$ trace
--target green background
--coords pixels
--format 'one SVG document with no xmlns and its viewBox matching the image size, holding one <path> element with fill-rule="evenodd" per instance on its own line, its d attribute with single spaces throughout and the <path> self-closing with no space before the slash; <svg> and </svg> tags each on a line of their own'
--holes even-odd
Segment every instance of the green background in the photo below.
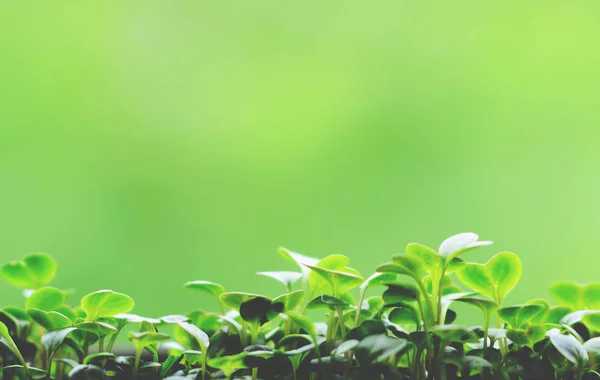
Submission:
<svg viewBox="0 0 600 380">
<path fill-rule="evenodd" d="M 465 254 L 465 258 L 480 262 L 505 249 L 521 255 L 525 273 L 509 303 L 547 295 L 548 283 L 562 278 L 585 282 L 598 280 L 600 93 L 600 5 L 597 1 L 491 2 L 384 1 L 380 2 L 188 1 L 2 2 L 0 18 L 0 253 L 3 262 L 34 251 L 53 254 L 61 265 L 54 286 L 78 289 L 78 295 L 104 288 L 127 293 L 137 300 L 136 313 L 155 317 L 215 305 L 212 299 L 183 290 L 183 282 L 202 279 L 222 283 L 229 290 L 278 294 L 284 287 L 253 272 L 295 268 L 276 255 L 278 245 L 319 258 L 336 252 L 350 256 L 351 264 L 367 276 L 379 264 L 414 240 L 436 247 L 446 236 L 472 230 L 496 245 Z M 21 295 L 2 281 L 0 289 L 2 305 L 23 303 Z"/>
</svg>

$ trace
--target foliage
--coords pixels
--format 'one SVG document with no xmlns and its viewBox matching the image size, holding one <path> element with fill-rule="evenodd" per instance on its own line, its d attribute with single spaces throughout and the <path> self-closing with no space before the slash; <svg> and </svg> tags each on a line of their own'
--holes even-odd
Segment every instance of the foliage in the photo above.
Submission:
<svg viewBox="0 0 600 380">
<path fill-rule="evenodd" d="M 64 291 L 48 285 L 55 276 L 57 265 L 49 255 L 34 254 L 1 266 L 0 274 L 8 283 L 24 291 L 23 307 L 6 306 L 0 309 L 0 372 L 3 379 L 267 379 L 404 379 L 425 380 L 460 379 L 598 379 L 600 348 L 600 284 L 581 285 L 567 281 L 556 282 L 549 288 L 556 305 L 540 298 L 516 305 L 504 305 L 506 295 L 517 286 L 522 273 L 522 264 L 518 256 L 509 252 L 497 253 L 484 264 L 464 261 L 466 251 L 491 244 L 471 232 L 448 237 L 436 250 L 417 243 L 408 244 L 404 253 L 393 255 L 390 261 L 378 266 L 375 273 L 364 277 L 350 266 L 348 257 L 337 254 L 318 259 L 280 248 L 279 255 L 297 265 L 297 271 L 267 271 L 257 273 L 273 279 L 283 291 L 278 297 L 227 290 L 221 284 L 205 281 L 189 281 L 184 287 L 215 297 L 221 306 L 219 312 L 196 310 L 186 314 L 149 318 L 130 313 L 136 305 L 130 296 L 109 290 L 100 290 L 84 296 L 78 305 L 70 303 Z M 482 322 L 476 326 L 456 325 L 457 313 L 452 307 L 459 304 L 471 305 Z M 114 344 L 122 330 L 128 331 L 129 356 L 114 352 Z"/>
</svg>

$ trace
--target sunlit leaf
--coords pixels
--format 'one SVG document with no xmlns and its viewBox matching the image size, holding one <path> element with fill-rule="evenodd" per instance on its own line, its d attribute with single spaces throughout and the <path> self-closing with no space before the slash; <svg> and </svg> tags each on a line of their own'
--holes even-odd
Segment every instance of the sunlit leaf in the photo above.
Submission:
<svg viewBox="0 0 600 380">
<path fill-rule="evenodd" d="M 26 309 L 30 309 L 34 308 L 46 311 L 52 311 L 63 305 L 65 301 L 65 297 L 63 293 L 59 290 L 55 288 L 51 287 L 44 287 L 46 288 L 41 288 L 32 293 L 26 300 L 25 305 L 26 305 Z"/>
<path fill-rule="evenodd" d="M 545 308 L 543 305 L 535 304 L 521 304 L 523 305 L 518 305 L 507 307 L 502 308 L 497 311 L 500 318 L 505 321 L 514 328 L 520 328 L 540 313 L 544 312 Z"/>
<path fill-rule="evenodd" d="M 120 314 L 127 313 L 133 309 L 134 305 L 134 301 L 127 295 L 109 290 L 101 290 L 89 294 L 83 297 L 81 301 L 81 308 L 85 311 L 87 320 L 93 321 L 99 318 L 106 317 L 111 317 Z"/>
<path fill-rule="evenodd" d="M 218 297 L 225 292 L 225 288 L 219 284 L 207 281 L 203 281 L 199 280 L 200 281 L 195 281 L 187 282 L 184 286 L 185 288 L 201 292 Z"/>
<path fill-rule="evenodd" d="M 522 265 L 520 260 L 517 255 L 509 252 L 503 252 L 493 256 L 485 265 L 470 263 L 465 264 L 461 270 L 456 273 L 458 278 L 466 285 L 472 289 L 500 303 L 508 292 L 514 288 L 520 279 L 522 272 Z"/>
<path fill-rule="evenodd" d="M 210 345 L 210 341 L 208 335 L 203 331 L 194 325 L 187 322 L 177 322 L 177 325 L 187 332 L 191 337 L 195 339 L 200 346 L 204 350 Z"/>
<path fill-rule="evenodd" d="M 492 241 L 478 241 L 479 238 L 477 234 L 468 232 L 469 233 L 461 233 L 448 238 L 442 242 L 438 250 L 439 254 L 448 261 L 452 260 L 455 257 L 469 250 L 483 246 L 491 245 Z"/>
<path fill-rule="evenodd" d="M 26 256 L 22 261 L 12 261 L 5 264 L 0 268 L 0 276 L 12 285 L 20 288 L 33 289 L 37 289 L 45 286 L 52 281 L 58 268 L 57 264 L 51 256 L 43 253 L 35 253 Z"/>
<path fill-rule="evenodd" d="M 262 276 L 269 277 L 276 280 L 280 282 L 287 288 L 291 288 L 294 283 L 302 278 L 302 273 L 285 271 L 281 271 L 279 272 L 258 272 L 257 274 Z"/>
</svg>

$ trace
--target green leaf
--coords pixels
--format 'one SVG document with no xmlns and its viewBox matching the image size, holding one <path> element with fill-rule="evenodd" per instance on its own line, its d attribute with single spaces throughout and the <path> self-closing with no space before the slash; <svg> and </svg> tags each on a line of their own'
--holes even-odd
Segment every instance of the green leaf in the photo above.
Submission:
<svg viewBox="0 0 600 380">
<path fill-rule="evenodd" d="M 105 370 L 95 365 L 87 365 L 81 364 L 83 365 L 79 365 L 71 370 L 68 375 L 70 379 L 77 379 L 96 380 L 100 380 L 105 378 L 106 372 Z"/>
<path fill-rule="evenodd" d="M 517 255 L 509 252 L 503 252 L 494 256 L 484 265 L 469 263 L 465 264 L 461 270 L 457 272 L 457 277 L 466 285 L 472 289 L 500 303 L 509 291 L 515 287 L 521 277 L 522 271 L 522 265 L 520 260 Z"/>
<path fill-rule="evenodd" d="M 579 366 L 584 365 L 589 359 L 587 352 L 580 342 L 576 338 L 571 335 L 563 335 L 558 333 L 554 333 L 549 335 L 550 341 L 555 348 L 569 361 Z"/>
<path fill-rule="evenodd" d="M 393 282 L 397 280 L 397 275 L 393 273 L 374 273 L 361 284 L 360 287 L 361 291 L 363 292 L 367 289 L 372 286 L 380 286 L 386 283 Z"/>
<path fill-rule="evenodd" d="M 582 286 L 581 299 L 581 303 L 587 308 L 591 308 L 596 307 L 600 308 L 600 283 L 593 283 Z"/>
<path fill-rule="evenodd" d="M 180 322 L 187 322 L 191 319 L 187 316 L 181 315 L 166 315 L 168 316 L 164 316 L 159 319 L 159 322 L 163 322 L 169 324 L 174 324 Z M 146 322 L 149 322 L 155 324 L 155 322 L 147 320 Z"/>
<path fill-rule="evenodd" d="M 456 325 L 448 324 L 444 325 L 434 326 L 431 330 L 433 333 L 441 338 L 443 342 L 450 343 L 452 342 L 464 344 L 467 343 L 475 343 L 479 341 L 479 336 L 471 329 Z"/>
<path fill-rule="evenodd" d="M 41 342 L 47 354 L 48 362 L 51 362 L 56 352 L 63 344 L 68 335 L 77 328 L 73 327 L 69 327 L 63 329 L 49 332 L 45 334 L 41 337 Z"/>
<path fill-rule="evenodd" d="M 52 311 L 63 305 L 65 301 L 65 297 L 63 293 L 59 290 L 55 288 L 51 287 L 46 287 L 37 290 L 30 295 L 26 300 L 26 309 L 38 309 L 46 311 Z"/>
<path fill-rule="evenodd" d="M 203 281 L 199 280 L 200 281 L 195 281 L 187 282 L 184 286 L 185 288 L 201 292 L 218 297 L 225 292 L 225 288 L 219 284 L 207 281 Z"/>
<path fill-rule="evenodd" d="M 108 352 L 101 352 L 97 353 L 91 354 L 85 357 L 82 364 L 86 365 L 87 364 L 95 364 L 99 365 L 100 363 L 99 362 L 116 359 L 116 355 L 112 353 Z"/>
<path fill-rule="evenodd" d="M 565 316 L 573 311 L 571 307 L 569 306 L 564 305 L 560 305 L 558 306 L 554 306 L 550 307 L 548 314 L 546 317 L 545 323 L 549 323 L 560 324 L 560 320 Z"/>
<path fill-rule="evenodd" d="M 477 234 L 473 233 L 462 233 L 455 235 L 448 238 L 442 242 L 438 250 L 439 254 L 449 262 L 455 257 L 467 251 L 478 247 L 491 245 L 492 241 L 478 241 L 479 238 Z"/>
<path fill-rule="evenodd" d="M 321 295 L 316 297 L 309 302 L 306 307 L 307 309 L 311 309 L 326 308 L 332 310 L 336 310 L 338 306 L 344 309 L 350 307 L 349 303 L 341 299 L 332 296 L 326 295 Z"/>
<path fill-rule="evenodd" d="M 580 310 L 568 314 L 563 317 L 560 321 L 559 323 L 565 325 L 571 325 L 581 321 L 584 317 L 591 315 L 596 315 L 600 314 L 600 310 Z"/>
<path fill-rule="evenodd" d="M 390 312 L 388 318 L 390 322 L 400 325 L 411 324 L 419 325 L 421 320 L 421 316 L 417 309 L 413 306 L 409 304 L 405 303 L 401 303 L 395 308 Z"/>
<path fill-rule="evenodd" d="M 519 345 L 526 345 L 532 347 L 536 343 L 544 339 L 546 335 L 546 331 L 544 327 L 540 325 L 535 325 L 525 329 L 510 329 L 506 331 L 506 337 L 510 339 L 513 342 Z"/>
<path fill-rule="evenodd" d="M 231 378 L 232 373 L 239 369 L 244 369 L 248 367 L 244 364 L 244 359 L 249 353 L 243 350 L 242 352 L 234 355 L 227 355 L 215 358 L 208 359 L 208 365 L 211 367 L 216 368 L 224 372 L 226 378 Z"/>
<path fill-rule="evenodd" d="M 49 331 L 64 329 L 73 325 L 73 321 L 71 320 L 61 313 L 54 311 L 47 312 L 43 310 L 37 309 L 30 309 L 27 311 L 31 319 Z"/>
<path fill-rule="evenodd" d="M 273 299 L 272 303 L 282 303 L 284 306 L 284 310 L 293 310 L 297 308 L 301 304 L 304 297 L 304 290 L 297 290 L 292 292 L 281 295 Z"/>
<path fill-rule="evenodd" d="M 46 372 L 41 369 L 33 367 L 20 365 L 11 365 L 3 367 L 3 378 L 12 379 L 16 378 L 21 379 L 39 379 L 46 380 Z M 1 370 L 0 374 L 2 374 Z"/>
<path fill-rule="evenodd" d="M 432 249 L 424 245 L 416 243 L 412 243 L 407 245 L 406 250 L 407 255 L 416 257 L 422 261 L 424 265 L 426 270 L 430 273 L 435 272 L 441 270 L 444 260 L 439 254 Z"/>
<path fill-rule="evenodd" d="M 309 276 L 309 283 L 311 287 L 311 295 L 319 295 L 314 293 L 314 289 L 322 289 L 322 284 L 317 279 L 317 275 L 328 284 L 330 288 L 329 293 L 335 296 L 337 296 L 359 286 L 365 281 L 356 270 L 351 268 L 347 267 L 348 262 L 348 258 L 342 255 L 331 255 L 318 262 L 316 265 L 303 264 L 312 270 Z"/>
<path fill-rule="evenodd" d="M 535 304 L 521 304 L 523 305 L 518 305 L 507 307 L 502 308 L 498 310 L 498 316 L 507 323 L 514 328 L 520 328 L 531 320 L 540 313 L 544 312 L 545 308 L 543 305 Z"/>
<path fill-rule="evenodd" d="M 240 315 L 245 322 L 252 323 L 257 323 L 261 325 L 269 321 L 274 318 L 280 313 L 284 311 L 284 303 L 276 303 L 265 297 L 255 297 L 243 302 L 240 306 Z"/>
<path fill-rule="evenodd" d="M 342 355 L 349 351 L 354 349 L 359 344 L 359 340 L 354 339 L 350 339 L 343 342 L 334 349 L 331 353 L 333 355 Z"/>
<path fill-rule="evenodd" d="M 291 311 L 287 311 L 286 316 L 295 324 L 299 327 L 307 332 L 311 338 L 313 343 L 317 343 L 317 335 L 315 327 L 312 321 L 306 316 L 296 312 Z"/>
<path fill-rule="evenodd" d="M 279 255 L 285 259 L 294 262 L 300 269 L 302 273 L 304 279 L 308 279 L 309 273 L 310 273 L 310 269 L 304 265 L 316 265 L 319 261 L 318 259 L 310 257 L 297 253 L 291 251 L 281 246 L 278 251 Z"/>
<path fill-rule="evenodd" d="M 468 304 L 474 306 L 478 308 L 483 312 L 489 315 L 500 306 L 495 302 L 489 298 L 484 296 L 477 293 L 469 292 L 462 292 L 460 293 L 454 293 L 443 296 L 441 301 L 442 309 L 442 315 L 445 315 L 450 305 L 454 302 L 460 302 Z"/>
<path fill-rule="evenodd" d="M 544 309 L 543 311 L 539 313 L 530 320 L 531 325 L 532 324 L 540 324 L 540 325 L 545 323 L 550 311 L 551 307 L 550 303 L 547 301 L 543 299 L 536 299 L 526 302 L 526 304 L 536 304 L 541 305 Z"/>
<path fill-rule="evenodd" d="M 161 320 L 152 318 L 149 318 L 141 316 L 134 314 L 125 313 L 121 314 L 118 314 L 113 317 L 118 320 L 123 320 L 127 322 L 128 323 L 140 323 L 144 321 L 154 324 L 158 324 L 161 323 Z M 165 318 L 167 317 L 162 317 Z"/>
<path fill-rule="evenodd" d="M 81 301 L 81 307 L 87 315 L 86 320 L 93 321 L 99 318 L 111 317 L 120 314 L 127 313 L 133 309 L 134 305 L 134 301 L 127 295 L 109 290 L 101 290 L 89 294 L 83 297 Z"/>
<path fill-rule="evenodd" d="M 369 336 L 373 336 L 387 333 L 386 327 L 383 321 L 377 320 L 366 320 L 358 326 L 350 330 L 347 334 L 345 338 L 348 339 L 362 340 Z"/>
<path fill-rule="evenodd" d="M 425 264 L 421 259 L 416 256 L 406 255 L 408 254 L 398 255 L 392 256 L 392 261 L 393 262 L 381 265 L 377 268 L 377 272 L 392 273 L 409 276 L 418 280 L 422 278 L 426 270 Z"/>
<path fill-rule="evenodd" d="M 177 325 L 190 335 L 198 343 L 202 350 L 202 351 L 206 351 L 210 344 L 209 338 L 206 333 L 196 326 L 187 322 L 177 322 Z"/>
<path fill-rule="evenodd" d="M 144 347 L 156 344 L 161 341 L 167 340 L 171 337 L 166 334 L 153 331 L 146 331 L 138 332 L 130 331 L 128 335 L 128 339 L 136 346 L 136 348 L 140 349 Z"/>
<path fill-rule="evenodd" d="M 581 304 L 581 299 L 582 291 L 581 286 L 573 282 L 569 281 L 559 281 L 551 284 L 549 290 L 551 295 L 559 304 L 571 306 L 576 309 L 583 309 L 585 306 Z"/>
<path fill-rule="evenodd" d="M 30 289 L 38 289 L 50 283 L 54 277 L 58 268 L 57 264 L 51 256 L 43 253 L 35 253 L 26 256 L 22 261 L 12 261 L 5 264 L 0 268 L 0 276 L 6 280 L 10 284 L 16 287 Z"/>
<path fill-rule="evenodd" d="M 390 283 L 386 284 L 388 288 L 382 295 L 384 302 L 388 305 L 392 305 L 399 304 L 407 302 L 414 302 L 419 300 L 420 293 L 417 287 L 411 284 L 405 283 Z"/>
<path fill-rule="evenodd" d="M 257 294 L 246 293 L 240 292 L 228 292 L 220 295 L 219 298 L 222 303 L 227 306 L 234 310 L 239 311 L 240 305 L 244 302 L 250 299 L 259 297 L 268 298 Z"/>
<path fill-rule="evenodd" d="M 100 337 L 106 336 L 118 332 L 117 328 L 107 323 L 95 321 L 87 321 L 85 322 L 76 323 L 74 326 L 80 329 L 94 334 Z"/>
<path fill-rule="evenodd" d="M 21 364 L 25 367 L 27 367 L 26 363 L 18 348 L 10 335 L 7 327 L 4 323 L 0 322 L 0 343 L 3 343 L 19 360 Z"/>
<path fill-rule="evenodd" d="M 302 273 L 297 272 L 283 271 L 277 272 L 258 272 L 257 274 L 262 276 L 269 277 L 276 280 L 280 282 L 287 288 L 291 289 L 292 285 L 300 279 L 302 278 Z"/>
<path fill-rule="evenodd" d="M 403 350 L 408 346 L 408 341 L 404 339 L 389 337 L 383 334 L 376 335 L 372 335 L 365 338 L 356 346 L 355 354 L 359 362 L 363 365 L 367 365 L 373 363 L 381 362 Z"/>
<path fill-rule="evenodd" d="M 470 376 L 476 373 L 480 373 L 483 369 L 488 368 L 494 368 L 492 364 L 488 361 L 482 358 L 477 356 L 467 355 L 460 355 L 458 356 L 451 356 L 444 359 L 444 363 L 452 364 L 457 366 L 461 372 L 462 376 Z"/>
</svg>

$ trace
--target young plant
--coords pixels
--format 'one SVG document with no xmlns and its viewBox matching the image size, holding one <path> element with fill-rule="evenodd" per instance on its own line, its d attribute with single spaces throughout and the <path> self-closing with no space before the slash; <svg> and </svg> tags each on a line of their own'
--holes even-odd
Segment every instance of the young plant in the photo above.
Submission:
<svg viewBox="0 0 600 380">
<path fill-rule="evenodd" d="M 218 299 L 220 312 L 196 309 L 183 315 L 173 314 L 154 319 L 130 314 L 135 302 L 129 296 L 106 289 L 85 295 L 79 305 L 70 304 L 65 291 L 49 286 L 57 267 L 53 259 L 46 254 L 34 254 L 0 267 L 0 276 L 26 296 L 21 306 L 0 306 L 0 374 L 2 378 L 69 380 L 88 379 L 202 379 L 353 380 L 372 379 L 449 380 L 453 379 L 586 380 L 599 379 L 600 347 L 600 284 L 580 285 L 566 280 L 552 284 L 550 291 L 557 305 L 553 306 L 545 299 L 535 299 L 516 305 L 503 305 L 506 296 L 518 283 L 523 269 L 519 256 L 508 252 L 498 253 L 484 264 L 467 262 L 459 254 L 492 243 L 465 232 L 446 239 L 437 251 L 417 243 L 408 244 L 404 253 L 394 255 L 365 280 L 358 271 L 348 266 L 350 260 L 342 255 L 331 255 L 319 260 L 281 248 L 278 255 L 298 266 L 299 271 L 269 271 L 257 273 L 275 280 L 284 286 L 286 292 L 276 297 L 242 292 L 226 292 L 224 287 L 214 282 L 196 281 L 186 283 L 185 288 L 206 293 Z M 471 305 L 479 322 L 473 326 L 462 326 L 455 307 L 459 303 Z M 128 334 L 129 344 L 114 351 L 130 350 L 128 355 L 111 353 L 120 331 L 132 323 L 139 326 Z M 306 311 L 324 310 L 323 320 L 314 319 Z M 470 290 L 466 291 L 452 281 L 456 277 Z M 491 328 L 489 322 L 495 318 L 497 327 Z M 109 337 L 110 341 L 105 351 L 104 340 Z M 166 334 L 162 329 L 172 329 L 172 334 Z M 150 353 L 149 359 L 143 356 L 144 350 Z"/>
</svg>

